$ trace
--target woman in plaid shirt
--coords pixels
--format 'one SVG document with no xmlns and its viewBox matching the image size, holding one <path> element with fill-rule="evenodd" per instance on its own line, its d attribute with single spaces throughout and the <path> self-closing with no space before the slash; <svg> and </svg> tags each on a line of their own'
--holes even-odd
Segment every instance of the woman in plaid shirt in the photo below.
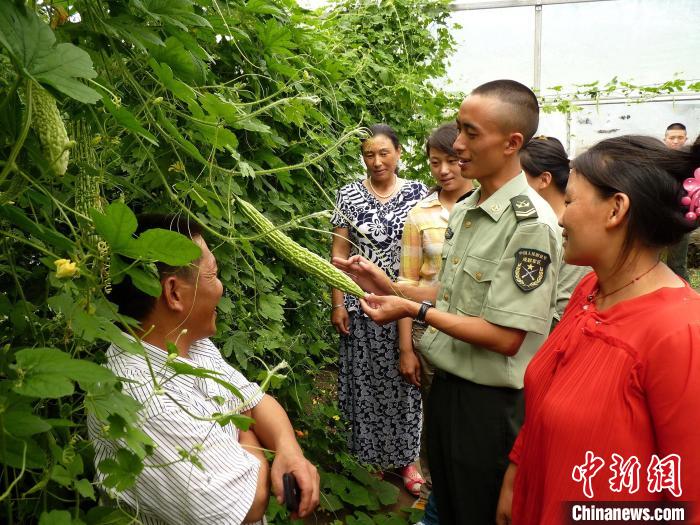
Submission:
<svg viewBox="0 0 700 525">
<path fill-rule="evenodd" d="M 398 281 L 416 285 L 436 284 L 441 264 L 441 255 L 450 211 L 456 202 L 474 191 L 471 180 L 462 177 L 458 158 L 452 147 L 458 133 L 456 123 L 447 123 L 434 130 L 428 138 L 426 147 L 431 173 L 437 185 L 430 194 L 418 203 L 408 214 L 404 227 L 401 248 L 400 271 Z M 425 328 L 413 324 L 413 319 L 405 318 L 398 321 L 400 358 L 399 368 L 406 381 L 420 387 L 424 410 L 433 375 L 433 368 L 419 352 L 418 343 Z M 426 483 L 421 486 L 421 498 L 414 506 L 425 507 L 431 488 L 425 443 L 425 424 L 426 418 L 424 413 L 423 418 L 424 425 L 421 441 L 420 464 Z M 437 516 L 431 519 L 432 513 L 429 505 L 423 521 L 424 525 L 437 525 Z"/>
</svg>

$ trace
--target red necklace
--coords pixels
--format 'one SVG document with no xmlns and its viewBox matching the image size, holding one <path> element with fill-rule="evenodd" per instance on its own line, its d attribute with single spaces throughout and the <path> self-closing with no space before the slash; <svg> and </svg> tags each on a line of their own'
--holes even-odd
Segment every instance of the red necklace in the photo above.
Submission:
<svg viewBox="0 0 700 525">
<path fill-rule="evenodd" d="M 608 297 L 614 294 L 635 283 L 649 273 L 658 265 L 660 261 L 658 259 L 652 267 L 645 271 L 640 275 L 624 285 L 616 289 L 611 292 L 599 295 L 600 289 L 600 285 L 590 294 L 587 297 L 587 301 L 590 303 L 598 299 L 603 299 Z"/>
</svg>

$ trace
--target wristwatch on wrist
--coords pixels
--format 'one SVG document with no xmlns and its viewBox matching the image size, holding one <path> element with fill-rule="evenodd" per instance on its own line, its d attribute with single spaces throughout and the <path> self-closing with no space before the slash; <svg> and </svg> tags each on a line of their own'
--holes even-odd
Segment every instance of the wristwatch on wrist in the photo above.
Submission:
<svg viewBox="0 0 700 525">
<path fill-rule="evenodd" d="M 424 326 L 427 324 L 425 320 L 426 315 L 428 310 L 435 306 L 429 301 L 422 301 L 420 308 L 417 315 L 414 319 L 417 324 Z"/>
</svg>

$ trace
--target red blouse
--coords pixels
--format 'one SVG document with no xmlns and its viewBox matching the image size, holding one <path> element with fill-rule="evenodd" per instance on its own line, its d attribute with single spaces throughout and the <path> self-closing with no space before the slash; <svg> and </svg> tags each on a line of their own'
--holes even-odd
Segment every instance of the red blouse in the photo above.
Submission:
<svg viewBox="0 0 700 525">
<path fill-rule="evenodd" d="M 649 294 L 619 303 L 600 313 L 587 297 L 597 286 L 596 274 L 592 273 L 583 279 L 573 294 L 562 320 L 530 363 L 525 374 L 526 418 L 510 455 L 511 462 L 518 464 L 511 515 L 515 525 L 549 525 L 567 522 L 570 511 L 562 502 L 577 501 L 657 501 L 678 500 L 695 502 L 695 511 L 684 523 L 700 524 L 700 296 L 687 285 L 682 288 L 663 288 Z"/>
</svg>

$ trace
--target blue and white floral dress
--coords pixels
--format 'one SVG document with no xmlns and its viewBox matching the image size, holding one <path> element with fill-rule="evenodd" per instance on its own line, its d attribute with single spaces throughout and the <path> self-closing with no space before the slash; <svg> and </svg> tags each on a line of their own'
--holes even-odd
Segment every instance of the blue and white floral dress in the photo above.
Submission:
<svg viewBox="0 0 700 525">
<path fill-rule="evenodd" d="M 357 299 L 346 295 L 345 303 L 350 315 L 350 335 L 340 337 L 339 378 L 339 408 L 350 424 L 349 449 L 361 462 L 383 469 L 403 467 L 412 463 L 418 455 L 420 443 L 421 413 L 421 401 L 418 389 L 404 380 L 398 370 L 398 330 L 395 322 L 382 326 L 376 324 L 363 313 Z M 381 267 L 393 281 L 398 277 L 403 226 L 408 213 L 429 191 L 422 182 L 407 180 L 389 201 L 382 203 L 359 181 L 343 186 L 337 194 L 335 212 L 331 220 L 333 226 L 348 228 L 352 255 L 358 253 Z"/>
</svg>

